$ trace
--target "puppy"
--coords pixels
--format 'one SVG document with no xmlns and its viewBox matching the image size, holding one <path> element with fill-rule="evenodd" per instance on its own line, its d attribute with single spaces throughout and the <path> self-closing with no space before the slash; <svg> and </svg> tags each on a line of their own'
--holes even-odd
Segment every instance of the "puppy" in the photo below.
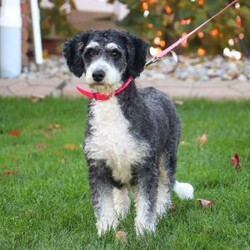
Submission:
<svg viewBox="0 0 250 250">
<path fill-rule="evenodd" d="M 135 228 L 137 235 L 142 235 L 145 231 L 154 232 L 156 228 L 157 217 L 162 216 L 171 204 L 170 192 L 173 188 L 182 199 L 193 199 L 193 188 L 190 184 L 177 182 L 174 177 L 176 170 L 177 150 L 181 129 L 180 120 L 174 105 L 168 96 L 152 87 L 137 90 L 134 80 L 119 94 L 110 94 L 123 85 L 129 77 L 137 78 L 145 67 L 148 43 L 127 32 L 113 30 L 109 30 L 89 31 L 76 36 L 64 44 L 63 49 L 67 64 L 71 72 L 78 77 L 84 76 L 84 80 L 95 92 L 108 95 L 107 100 L 90 99 L 84 147 L 85 155 L 89 169 L 89 180 L 91 191 L 91 197 L 95 215 L 98 234 L 101 235 L 111 229 L 116 229 L 120 218 L 125 218 L 129 210 L 130 202 L 128 195 L 128 187 L 133 191 L 135 198 L 136 211 Z"/>
</svg>

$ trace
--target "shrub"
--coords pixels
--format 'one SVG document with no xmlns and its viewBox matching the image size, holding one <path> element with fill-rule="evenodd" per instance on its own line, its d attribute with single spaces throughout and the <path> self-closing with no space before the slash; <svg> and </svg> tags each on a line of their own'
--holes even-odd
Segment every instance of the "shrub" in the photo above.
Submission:
<svg viewBox="0 0 250 250">
<path fill-rule="evenodd" d="M 126 0 L 119 0 L 119 2 L 126 4 L 131 12 L 118 24 L 126 27 L 131 31 L 150 41 L 154 47 L 163 48 L 171 44 L 180 37 L 186 33 L 192 30 L 227 5 L 230 1 L 198 0 L 144 0 L 140 1 Z M 214 54 L 221 53 L 226 46 L 232 49 L 240 50 L 244 55 L 249 56 L 250 38 L 250 0 L 244 0 L 236 4 L 225 12 L 212 21 L 195 34 L 188 39 L 187 43 L 184 43 L 180 46 L 183 53 L 196 51 L 199 54 Z M 110 4 L 115 0 L 109 0 Z"/>
</svg>

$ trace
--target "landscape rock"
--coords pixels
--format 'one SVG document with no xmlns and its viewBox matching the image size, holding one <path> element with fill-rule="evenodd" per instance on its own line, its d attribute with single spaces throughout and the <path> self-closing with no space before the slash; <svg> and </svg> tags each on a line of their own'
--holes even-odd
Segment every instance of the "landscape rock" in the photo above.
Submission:
<svg viewBox="0 0 250 250">
<path fill-rule="evenodd" d="M 178 58 L 177 64 L 173 58 L 174 57 L 169 56 L 150 66 L 141 74 L 140 78 L 147 80 L 154 80 L 167 78 L 178 79 L 185 81 L 192 82 L 198 81 L 203 82 L 217 82 L 214 80 L 225 80 L 223 81 L 237 79 L 243 82 L 250 80 L 250 59 L 234 60 L 225 58 L 219 55 L 212 57 L 213 56 L 195 57 L 189 57 L 180 55 Z M 23 68 L 23 71 L 18 78 L 22 80 L 29 79 L 43 78 L 48 79 L 57 77 L 62 80 L 70 81 L 73 76 L 66 65 L 65 60 L 62 56 L 50 56 L 48 59 L 44 60 L 44 64 L 38 66 L 32 61 L 27 67 Z"/>
</svg>

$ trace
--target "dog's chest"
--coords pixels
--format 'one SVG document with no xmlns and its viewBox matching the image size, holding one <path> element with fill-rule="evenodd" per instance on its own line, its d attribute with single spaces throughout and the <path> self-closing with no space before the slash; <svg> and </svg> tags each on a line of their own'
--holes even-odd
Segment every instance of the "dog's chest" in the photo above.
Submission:
<svg viewBox="0 0 250 250">
<path fill-rule="evenodd" d="M 112 170 L 112 174 L 115 179 L 125 183 L 129 182 L 131 178 L 131 166 L 139 162 L 141 162 L 147 151 L 147 147 L 146 143 L 138 141 L 129 131 L 130 125 L 129 121 L 124 116 L 116 97 L 104 102 L 97 102 L 91 107 L 92 117 L 90 121 L 89 120 L 91 126 L 90 135 L 87 135 L 85 145 L 85 151 L 88 157 L 98 160 L 105 160 L 107 164 Z"/>
</svg>

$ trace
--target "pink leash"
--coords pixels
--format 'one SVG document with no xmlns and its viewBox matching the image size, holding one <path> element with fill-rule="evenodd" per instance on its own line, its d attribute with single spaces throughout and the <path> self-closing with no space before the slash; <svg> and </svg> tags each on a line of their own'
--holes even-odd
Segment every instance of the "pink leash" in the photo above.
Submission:
<svg viewBox="0 0 250 250">
<path fill-rule="evenodd" d="M 187 34 L 183 37 L 178 40 L 173 44 L 161 52 L 149 61 L 146 63 L 145 67 L 146 67 L 156 62 L 161 59 L 161 58 L 166 56 L 166 55 L 180 44 L 186 40 L 192 35 L 200 29 L 209 22 L 215 18 L 227 9 L 239 1 L 240 0 L 235 0 L 229 4 L 224 8 L 216 14 L 203 23 L 199 26 L 189 33 Z"/>
<path fill-rule="evenodd" d="M 166 55 L 180 44 L 186 40 L 192 35 L 200 29 L 209 22 L 215 18 L 227 9 L 239 1 L 240 0 L 235 0 L 229 4 L 220 11 L 206 21 L 189 33 L 187 34 L 183 37 L 178 40 L 173 44 L 164 50 L 162 51 L 145 64 L 145 68 L 154 63 L 158 61 L 162 58 L 166 56 Z M 91 92 L 84 89 L 79 86 L 76 86 L 77 90 L 82 94 L 89 98 L 90 99 L 102 100 L 106 100 L 120 93 L 133 81 L 133 77 L 129 77 L 127 81 L 119 88 L 113 92 L 112 92 L 108 94 L 104 94 Z"/>
</svg>

